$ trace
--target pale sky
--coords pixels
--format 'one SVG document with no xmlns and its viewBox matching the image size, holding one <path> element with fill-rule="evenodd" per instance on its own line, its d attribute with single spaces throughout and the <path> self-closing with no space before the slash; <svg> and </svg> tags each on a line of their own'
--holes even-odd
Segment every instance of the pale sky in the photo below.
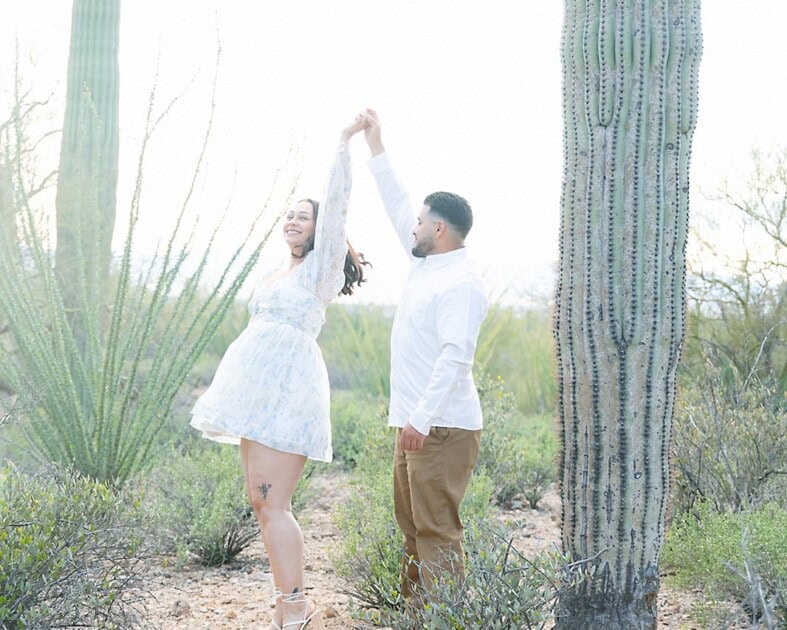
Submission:
<svg viewBox="0 0 787 630">
<path fill-rule="evenodd" d="M 221 249 L 227 252 L 269 193 L 276 168 L 284 167 L 284 176 L 301 173 L 295 198 L 321 196 L 339 130 L 363 107 L 373 106 L 381 115 L 385 145 L 416 206 L 433 190 L 449 190 L 466 196 L 474 209 L 475 225 L 466 244 L 477 263 L 515 298 L 532 289 L 550 293 L 549 269 L 557 260 L 562 143 L 559 49 L 563 2 L 503 0 L 491 3 L 460 1 L 309 0 L 286 2 L 277 0 L 126 0 L 122 5 L 120 48 L 121 82 L 121 164 L 118 226 L 129 205 L 150 89 L 159 59 L 159 105 L 183 94 L 150 147 L 137 253 L 148 254 L 174 218 L 188 184 L 206 124 L 218 37 L 222 48 L 214 130 L 196 200 L 205 233 L 232 198 L 229 229 L 224 231 Z M 787 3 L 778 0 L 703 3 L 704 50 L 700 74 L 700 109 L 692 160 L 692 212 L 714 212 L 698 191 L 714 191 L 726 177 L 735 182 L 749 171 L 751 148 L 773 149 L 787 143 L 787 74 L 783 38 L 787 23 Z M 61 127 L 66 79 L 71 3 L 65 0 L 4 0 L 4 16 L 0 23 L 0 121 L 5 119 L 12 97 L 14 39 L 18 37 L 22 79 L 38 98 L 54 94 L 40 128 L 46 130 Z M 349 238 L 375 265 L 371 280 L 358 295 L 364 301 L 395 302 L 408 267 L 383 211 L 366 164 L 369 153 L 361 136 L 352 142 L 354 182 L 348 224 Z M 56 167 L 59 137 L 42 144 L 40 172 Z M 284 185 L 273 199 L 270 218 L 282 209 Z M 299 152 L 285 167 L 290 146 Z"/>
</svg>

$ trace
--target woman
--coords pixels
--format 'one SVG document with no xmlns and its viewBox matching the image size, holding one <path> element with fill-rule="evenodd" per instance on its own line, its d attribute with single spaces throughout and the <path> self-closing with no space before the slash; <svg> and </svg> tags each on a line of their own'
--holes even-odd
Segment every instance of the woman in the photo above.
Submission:
<svg viewBox="0 0 787 630">
<path fill-rule="evenodd" d="M 290 511 L 291 499 L 308 458 L 328 462 L 332 459 L 327 372 L 316 338 L 323 323 L 327 304 L 341 293 L 348 294 L 363 281 L 363 261 L 346 242 L 344 225 L 351 185 L 350 160 L 347 145 L 351 137 L 365 126 L 360 115 L 353 124 L 344 129 L 325 193 L 323 207 L 311 200 L 301 200 L 287 213 L 283 227 L 284 238 L 290 249 L 289 263 L 260 279 L 249 303 L 251 318 L 246 330 L 228 347 L 211 385 L 192 410 L 192 426 L 202 431 L 204 437 L 222 442 L 239 443 L 246 488 L 269 557 L 277 603 L 270 629 L 323 627 L 317 607 L 307 599 L 304 592 L 302 531 Z"/>
</svg>

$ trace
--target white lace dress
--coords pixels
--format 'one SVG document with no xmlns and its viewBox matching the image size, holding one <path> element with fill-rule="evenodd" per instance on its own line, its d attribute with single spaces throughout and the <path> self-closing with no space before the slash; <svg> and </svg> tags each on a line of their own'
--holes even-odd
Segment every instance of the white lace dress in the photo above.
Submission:
<svg viewBox="0 0 787 630">
<path fill-rule="evenodd" d="M 329 384 L 325 364 L 316 340 L 323 323 L 327 304 L 338 296 L 344 282 L 343 268 L 346 254 L 345 221 L 351 185 L 350 157 L 346 147 L 340 146 L 320 205 L 315 231 L 315 246 L 300 265 L 282 276 L 283 266 L 259 278 L 249 303 L 250 319 L 248 326 L 230 345 L 220 363 L 212 383 L 193 407 L 191 425 L 202 432 L 204 437 L 217 441 L 238 444 L 241 438 L 253 440 L 278 450 L 307 456 L 311 459 L 329 462 L 332 458 L 330 418 Z"/>
</svg>

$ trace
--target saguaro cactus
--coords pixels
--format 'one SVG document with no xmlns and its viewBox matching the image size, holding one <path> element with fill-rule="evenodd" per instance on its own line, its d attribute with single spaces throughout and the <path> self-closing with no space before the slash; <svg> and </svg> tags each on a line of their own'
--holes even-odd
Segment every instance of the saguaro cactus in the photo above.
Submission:
<svg viewBox="0 0 787 630">
<path fill-rule="evenodd" d="M 669 483 L 669 450 L 675 390 L 675 375 L 684 333 L 685 249 L 688 227 L 689 158 L 697 108 L 697 75 L 701 49 L 699 0 L 566 0 L 562 49 L 564 121 L 564 173 L 561 206 L 560 257 L 555 319 L 559 388 L 558 409 L 562 440 L 562 542 L 573 559 L 587 559 L 593 575 L 578 586 L 559 593 L 558 628 L 655 628 L 659 553 L 662 542 Z"/>
<path fill-rule="evenodd" d="M 68 308 L 73 311 L 97 304 L 101 295 L 101 288 L 107 277 L 111 258 L 111 242 L 115 219 L 118 170 L 118 116 L 119 82 L 118 52 L 119 40 L 120 0 L 73 0 L 65 118 L 63 127 L 56 204 L 57 208 L 57 239 L 56 264 L 59 281 Z"/>
</svg>

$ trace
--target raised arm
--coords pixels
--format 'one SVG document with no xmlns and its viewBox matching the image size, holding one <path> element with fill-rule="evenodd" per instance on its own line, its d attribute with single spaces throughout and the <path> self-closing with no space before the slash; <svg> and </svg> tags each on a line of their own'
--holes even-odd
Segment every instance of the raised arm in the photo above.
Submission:
<svg viewBox="0 0 787 630">
<path fill-rule="evenodd" d="M 352 182 L 351 173 L 351 161 L 347 143 L 353 135 L 362 129 L 365 123 L 360 115 L 353 124 L 342 130 L 338 146 L 318 214 L 315 228 L 314 249 L 311 255 L 310 276 L 314 292 L 323 302 L 328 303 L 338 295 L 344 284 L 344 264 L 347 251 L 345 224 Z"/>
<path fill-rule="evenodd" d="M 409 196 L 397 177 L 388 159 L 381 137 L 381 130 L 379 118 L 374 110 L 368 109 L 364 113 L 365 121 L 364 134 L 372 156 L 369 162 L 369 167 L 374 177 L 386 211 L 400 241 L 408 257 L 412 259 L 413 233 L 417 215 L 410 201 Z"/>
</svg>

